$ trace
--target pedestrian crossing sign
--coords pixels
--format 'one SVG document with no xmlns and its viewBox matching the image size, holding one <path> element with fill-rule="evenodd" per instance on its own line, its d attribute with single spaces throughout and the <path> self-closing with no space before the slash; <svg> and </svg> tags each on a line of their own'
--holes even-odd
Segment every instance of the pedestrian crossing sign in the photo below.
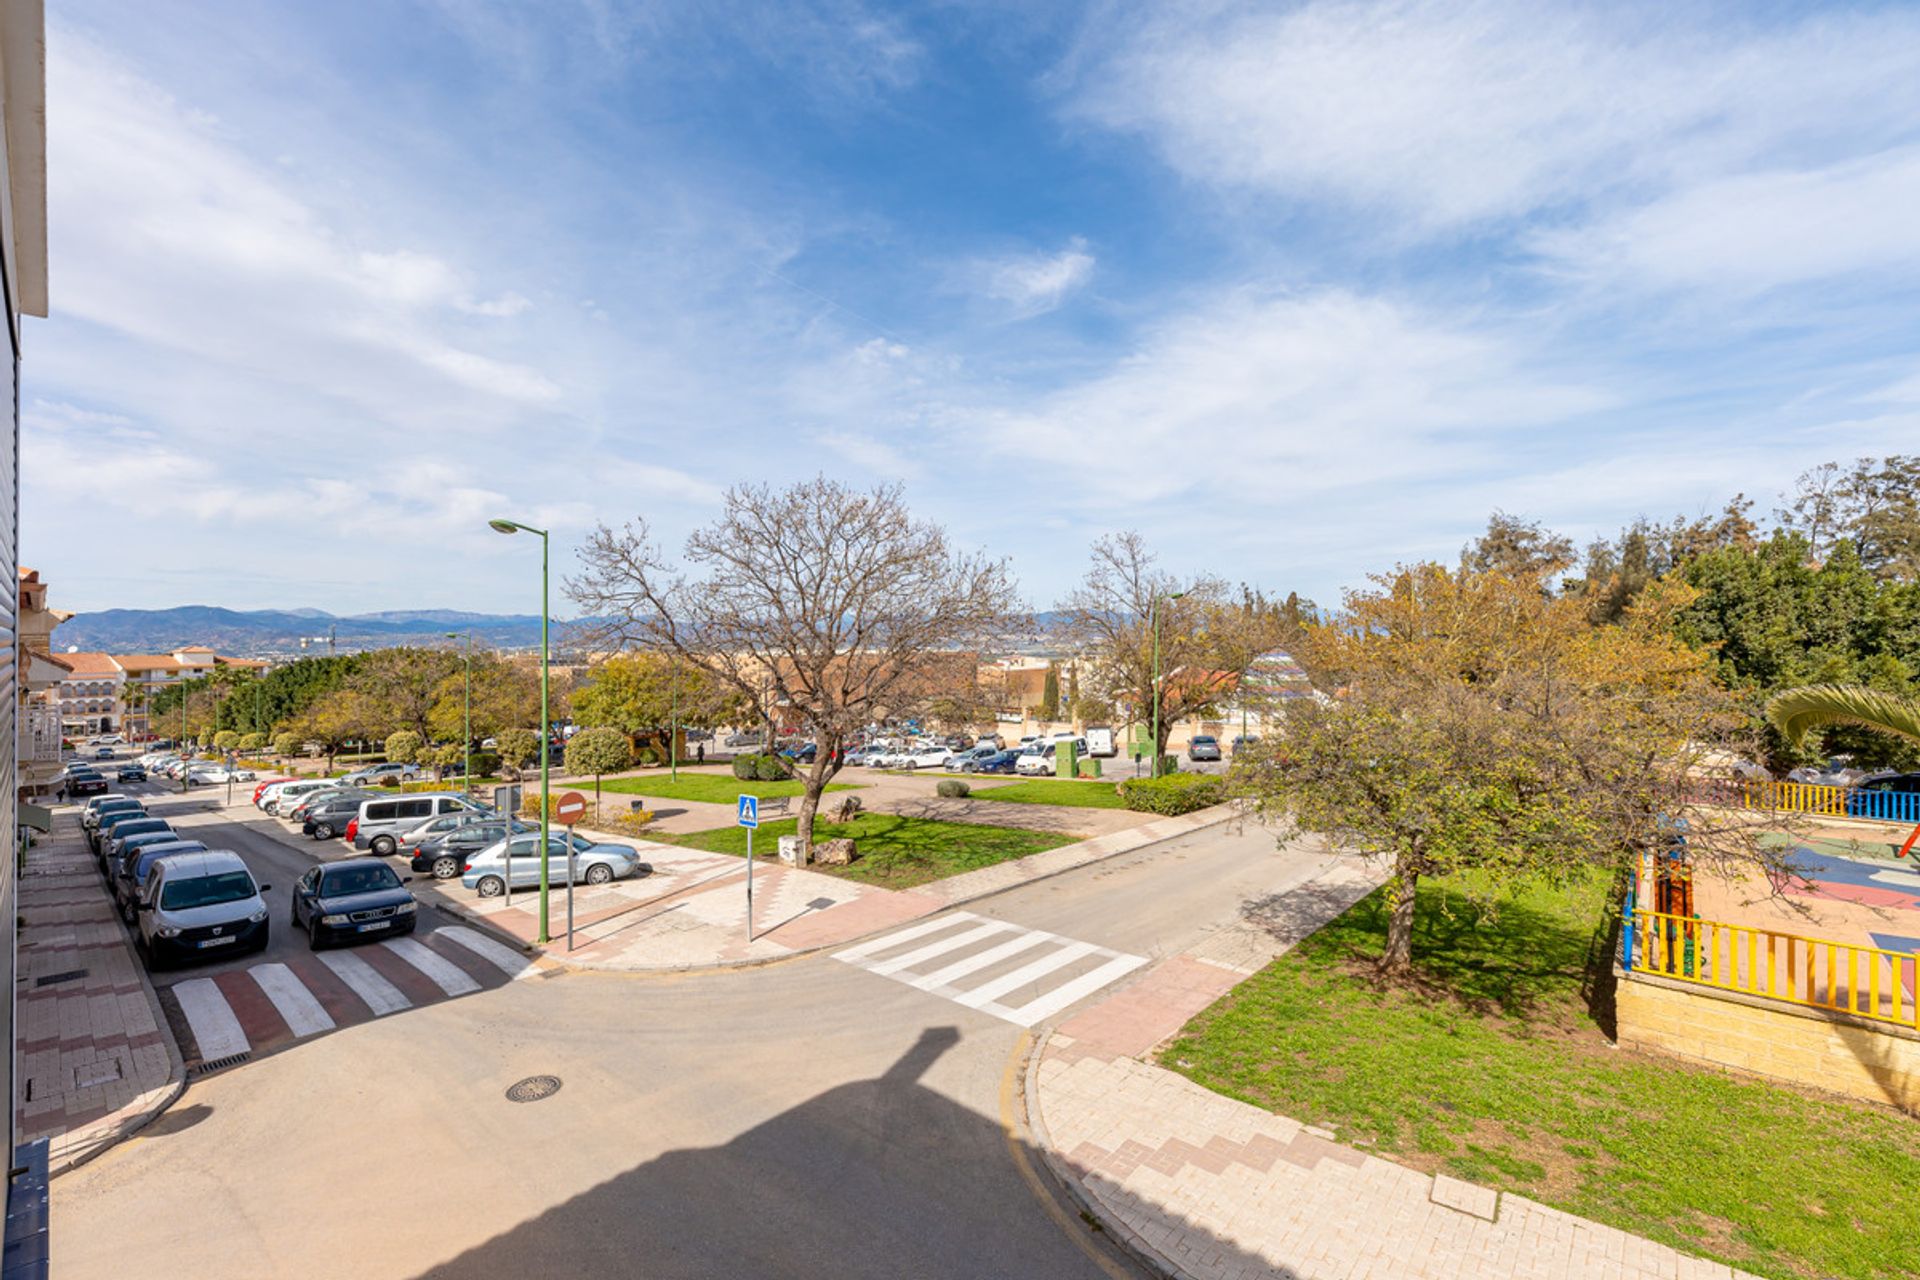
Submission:
<svg viewBox="0 0 1920 1280">
<path fill-rule="evenodd" d="M 750 829 L 757 828 L 758 824 L 757 813 L 757 797 L 750 795 L 739 795 L 738 800 L 738 808 L 737 825 Z"/>
</svg>

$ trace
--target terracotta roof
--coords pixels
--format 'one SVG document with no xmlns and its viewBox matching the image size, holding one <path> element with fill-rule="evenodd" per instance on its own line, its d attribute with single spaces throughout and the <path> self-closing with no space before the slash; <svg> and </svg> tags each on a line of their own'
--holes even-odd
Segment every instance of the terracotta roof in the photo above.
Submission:
<svg viewBox="0 0 1920 1280">
<path fill-rule="evenodd" d="M 204 646 L 187 646 L 174 651 L 176 655 L 180 653 L 202 653 L 213 654 L 216 652 L 212 648 Z"/>
<path fill-rule="evenodd" d="M 74 652 L 57 655 L 57 661 L 77 676 L 85 677 L 118 676 L 123 672 L 112 655 L 102 652 Z"/>
<path fill-rule="evenodd" d="M 182 665 L 171 656 L 147 654 L 131 654 L 129 655 L 114 655 L 112 660 L 118 663 L 120 667 L 128 671 L 161 670 L 178 670 Z"/>
</svg>

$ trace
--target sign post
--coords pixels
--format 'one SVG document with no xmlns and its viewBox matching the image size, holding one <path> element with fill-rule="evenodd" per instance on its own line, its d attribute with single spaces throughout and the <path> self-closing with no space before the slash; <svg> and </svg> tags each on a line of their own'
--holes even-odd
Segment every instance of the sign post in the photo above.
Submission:
<svg viewBox="0 0 1920 1280">
<path fill-rule="evenodd" d="M 585 815 L 588 806 L 584 795 L 578 792 L 567 792 L 556 799 L 552 816 L 567 828 L 564 836 L 567 852 L 567 951 L 572 952 L 574 945 L 574 900 L 573 895 L 576 859 L 573 838 L 573 828 Z"/>
<path fill-rule="evenodd" d="M 753 903 L 753 833 L 758 825 L 756 795 L 738 795 L 737 808 L 737 824 L 747 830 L 747 930 L 749 943 L 753 940 L 754 932 Z"/>
</svg>

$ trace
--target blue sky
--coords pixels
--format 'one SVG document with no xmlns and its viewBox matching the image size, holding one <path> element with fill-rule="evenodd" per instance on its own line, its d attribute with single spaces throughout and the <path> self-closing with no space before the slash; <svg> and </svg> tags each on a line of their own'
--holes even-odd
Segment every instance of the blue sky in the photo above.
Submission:
<svg viewBox="0 0 1920 1280">
<path fill-rule="evenodd" d="M 529 608 L 534 549 L 484 529 L 494 513 L 552 526 L 560 564 L 592 523 L 644 516 L 670 547 L 713 514 L 727 485 L 828 473 L 860 484 L 895 480 L 960 542 L 1009 556 L 1036 606 L 1068 590 L 1100 533 L 1138 527 L 1177 574 L 1207 572 L 1330 600 L 1374 569 L 1456 552 L 1498 506 L 1586 538 L 1646 515 L 1707 512 L 1742 490 L 1769 510 L 1799 472 L 1824 460 L 1920 449 L 1920 14 L 1913 6 L 1337 3 L 1092 5 L 622 4 L 611 1 L 159 5 L 53 0 L 48 17 L 52 319 L 28 325 L 24 391 L 23 558 L 53 580 L 61 607 Z"/>
</svg>

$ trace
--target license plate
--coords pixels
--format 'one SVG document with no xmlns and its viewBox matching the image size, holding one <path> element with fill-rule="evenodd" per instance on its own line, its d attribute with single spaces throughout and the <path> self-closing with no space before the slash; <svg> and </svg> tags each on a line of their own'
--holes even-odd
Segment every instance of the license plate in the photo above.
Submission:
<svg viewBox="0 0 1920 1280">
<path fill-rule="evenodd" d="M 363 932 L 369 932 L 387 928 L 391 923 L 391 921 L 382 921 L 363 923 L 357 926 L 358 931 Z"/>
<path fill-rule="evenodd" d="M 221 946 L 233 943 L 238 939 L 233 936 L 211 938 L 200 941 L 196 944 L 198 948 L 203 949 Z"/>
</svg>

